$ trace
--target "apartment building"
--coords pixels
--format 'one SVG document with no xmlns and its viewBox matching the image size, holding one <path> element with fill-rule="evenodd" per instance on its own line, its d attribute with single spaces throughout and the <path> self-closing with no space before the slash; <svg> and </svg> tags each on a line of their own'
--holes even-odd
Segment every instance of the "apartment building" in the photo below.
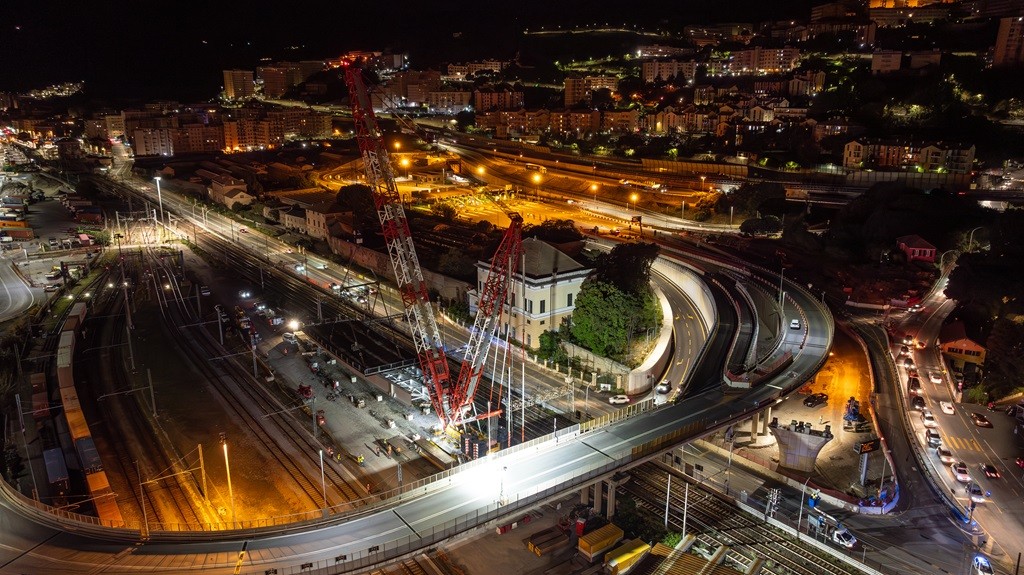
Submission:
<svg viewBox="0 0 1024 575">
<path fill-rule="evenodd" d="M 523 92 L 507 87 L 502 88 L 484 87 L 474 91 L 473 95 L 474 101 L 474 108 L 478 111 L 501 110 L 511 110 L 522 108 L 524 104 Z"/>
<path fill-rule="evenodd" d="M 967 173 L 972 169 L 976 146 L 959 143 L 935 142 L 925 143 L 916 141 L 890 140 L 871 138 L 860 138 L 845 144 L 843 166 L 850 168 L 871 168 L 908 169 L 930 171 L 944 171 L 954 173 Z"/>
<path fill-rule="evenodd" d="M 618 78 L 613 76 L 589 76 L 585 77 L 569 77 L 564 80 L 564 106 L 571 107 L 583 102 L 590 102 L 593 92 L 600 89 L 607 89 L 614 92 L 618 89 Z"/>
<path fill-rule="evenodd" d="M 143 128 L 132 131 L 132 140 L 135 156 L 170 156 L 174 154 L 173 141 L 173 130 L 165 128 Z"/>
<path fill-rule="evenodd" d="M 223 70 L 224 92 L 225 99 L 234 100 L 240 100 L 250 98 L 255 94 L 255 84 L 253 70 Z"/>
<path fill-rule="evenodd" d="M 1011 68 L 1024 66 L 1024 16 L 1001 18 L 993 53 L 993 68 Z"/>
</svg>

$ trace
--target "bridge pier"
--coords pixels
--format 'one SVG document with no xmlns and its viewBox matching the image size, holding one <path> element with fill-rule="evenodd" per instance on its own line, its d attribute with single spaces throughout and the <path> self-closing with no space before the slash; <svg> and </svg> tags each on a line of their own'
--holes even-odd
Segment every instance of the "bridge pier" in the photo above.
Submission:
<svg viewBox="0 0 1024 575">
<path fill-rule="evenodd" d="M 596 484 L 592 484 L 588 485 L 584 485 L 580 490 L 580 504 L 590 506 L 592 505 L 592 490 Z"/>
<path fill-rule="evenodd" d="M 772 408 L 770 405 L 762 411 L 761 424 L 761 430 L 760 435 L 765 436 L 769 434 L 769 424 L 772 418 Z"/>
<path fill-rule="evenodd" d="M 780 426 L 776 417 L 772 420 L 770 428 L 778 443 L 780 466 L 795 470 L 809 473 L 813 471 L 816 459 L 822 447 L 834 437 L 830 425 L 826 425 L 823 431 L 814 430 L 812 425 L 808 422 L 792 420 L 788 426 Z"/>
<path fill-rule="evenodd" d="M 758 429 L 759 417 L 760 413 L 755 412 L 751 417 L 750 422 L 750 436 L 752 445 L 756 445 L 758 438 Z"/>
</svg>

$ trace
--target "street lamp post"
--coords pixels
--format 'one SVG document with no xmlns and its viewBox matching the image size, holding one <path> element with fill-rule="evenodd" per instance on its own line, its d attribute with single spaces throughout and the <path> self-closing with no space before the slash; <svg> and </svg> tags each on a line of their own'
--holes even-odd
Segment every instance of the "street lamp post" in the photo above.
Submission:
<svg viewBox="0 0 1024 575">
<path fill-rule="evenodd" d="M 328 508 L 326 489 L 324 466 L 324 456 L 323 449 L 320 449 L 319 452 L 320 463 L 321 477 L 321 482 L 323 498 L 323 508 L 322 513 L 325 518 L 327 514 L 327 506 Z"/>
<path fill-rule="evenodd" d="M 629 211 L 630 207 L 630 202 L 632 202 L 635 210 L 635 207 L 638 199 L 638 195 L 636 193 L 632 193 L 629 197 L 629 198 L 627 202 L 627 211 Z"/>
<path fill-rule="evenodd" d="M 595 183 L 590 186 L 590 190 L 593 194 L 595 204 L 597 201 L 597 197 L 598 185 Z"/>
<path fill-rule="evenodd" d="M 535 199 L 539 199 L 539 189 L 541 181 L 541 176 L 538 174 L 534 174 L 532 179 L 536 186 L 535 189 Z"/>
<path fill-rule="evenodd" d="M 161 179 L 160 175 L 153 178 L 156 182 L 156 186 L 158 197 L 159 210 L 160 218 L 160 224 L 162 228 L 164 225 L 164 217 L 162 203 L 161 184 L 160 186 Z M 161 240 L 162 238 L 162 231 L 161 233 Z"/>
<path fill-rule="evenodd" d="M 802 486 L 801 499 L 798 516 L 798 522 L 796 530 L 797 534 L 797 541 L 799 541 L 802 522 L 803 509 L 806 492 L 806 487 L 811 477 L 809 475 Z"/>
<path fill-rule="evenodd" d="M 705 190 L 705 184 L 706 176 L 702 175 L 703 176 L 700 176 L 701 183 L 701 187 L 700 191 L 703 193 Z"/>
<path fill-rule="evenodd" d="M 730 206 L 730 214 L 729 225 L 732 226 L 733 224 L 733 218 L 734 206 Z"/>
<path fill-rule="evenodd" d="M 229 497 L 231 509 L 232 526 L 233 528 L 236 519 L 235 510 L 235 505 L 233 495 L 233 490 L 231 478 L 228 454 L 228 446 L 226 440 L 226 433 L 221 432 L 220 437 L 223 449 L 226 469 L 226 474 L 229 492 Z"/>
</svg>

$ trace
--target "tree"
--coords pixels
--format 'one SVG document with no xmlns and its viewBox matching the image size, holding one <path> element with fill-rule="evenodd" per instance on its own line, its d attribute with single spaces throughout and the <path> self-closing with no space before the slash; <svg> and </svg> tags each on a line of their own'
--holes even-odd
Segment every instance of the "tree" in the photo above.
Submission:
<svg viewBox="0 0 1024 575">
<path fill-rule="evenodd" d="M 533 237 L 544 241 L 558 244 L 582 240 L 583 236 L 576 227 L 574 220 L 564 219 L 552 219 L 536 225 L 525 225 L 522 234 L 524 238 L 529 237 Z"/>
<path fill-rule="evenodd" d="M 751 215 L 764 211 L 763 204 L 773 199 L 785 198 L 785 189 L 782 184 L 769 182 L 744 183 L 728 195 L 732 198 L 733 203 L 740 212 Z"/>
<path fill-rule="evenodd" d="M 370 187 L 362 184 L 353 184 L 341 187 L 336 196 L 336 203 L 341 207 L 352 211 L 356 228 L 362 230 L 374 229 L 380 224 Z"/>
<path fill-rule="evenodd" d="M 987 352 L 985 364 L 986 370 L 985 388 L 995 396 L 1000 397 L 1008 395 L 1021 386 L 1020 374 L 1024 372 L 1024 316 L 1016 315 L 1011 319 L 1001 318 L 996 321 L 986 342 Z"/>
<path fill-rule="evenodd" d="M 573 338 L 581 345 L 589 349 L 597 355 L 616 358 L 624 358 L 633 335 L 657 327 L 661 321 L 661 309 L 656 299 L 650 291 L 640 294 L 625 293 L 613 284 L 591 277 L 584 283 L 576 300 L 571 331 Z"/>
<path fill-rule="evenodd" d="M 600 258 L 594 276 L 595 280 L 616 286 L 619 290 L 628 294 L 640 295 L 649 293 L 650 273 L 651 266 L 656 258 L 660 249 L 656 244 L 648 243 L 637 243 L 627 244 L 623 243 L 616 246 L 606 255 Z"/>
</svg>

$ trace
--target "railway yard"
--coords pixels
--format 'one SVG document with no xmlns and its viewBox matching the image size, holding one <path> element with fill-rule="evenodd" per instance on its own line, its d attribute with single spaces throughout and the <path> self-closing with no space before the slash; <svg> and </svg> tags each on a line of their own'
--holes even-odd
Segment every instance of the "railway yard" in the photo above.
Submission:
<svg viewBox="0 0 1024 575">
<path fill-rule="evenodd" d="M 64 502 L 72 512 L 95 516 L 97 521 L 113 527 L 140 526 L 147 532 L 247 528 L 298 522 L 357 511 L 458 463 L 457 438 L 436 434 L 428 403 L 412 394 L 403 403 L 381 391 L 414 375 L 399 369 L 372 378 L 375 366 L 411 365 L 408 340 L 386 286 L 363 279 L 342 280 L 342 292 L 246 250 L 211 231 L 196 232 L 189 244 L 142 244 L 106 251 L 76 290 L 37 354 L 56 354 L 56 380 L 63 408 L 37 413 L 41 430 L 49 426 L 76 446 L 88 432 L 100 463 L 84 463 L 86 448 L 61 450 L 71 470 Z M 688 499 L 689 531 L 697 536 L 692 549 L 699 556 L 724 544 L 730 546 L 727 563 L 743 570 L 758 556 L 769 559 L 767 573 L 801 574 L 813 572 L 821 554 L 783 536 L 762 521 L 730 508 L 731 502 L 695 486 Z M 473 435 L 502 443 L 538 437 L 571 422 L 559 413 L 533 406 L 524 412 L 526 422 L 494 418 L 476 426 Z M 665 493 L 664 477 L 650 465 L 631 471 L 632 480 L 619 487 L 621 497 L 632 497 L 640 508 L 657 515 Z M 488 412 L 499 401 L 521 409 L 520 390 L 487 383 L 477 395 L 477 411 Z M 681 481 L 673 487 L 669 528 L 681 531 Z M 449 555 L 436 551 L 432 565 L 457 560 L 464 543 L 454 542 Z M 380 573 L 419 572 L 412 559 Z M 297 336 L 283 337 L 293 317 L 305 324 Z M 855 573 L 835 561 L 827 573 Z M 477 533 L 473 545 L 485 545 L 492 536 Z M 554 554 L 548 562 L 567 562 Z"/>
</svg>

